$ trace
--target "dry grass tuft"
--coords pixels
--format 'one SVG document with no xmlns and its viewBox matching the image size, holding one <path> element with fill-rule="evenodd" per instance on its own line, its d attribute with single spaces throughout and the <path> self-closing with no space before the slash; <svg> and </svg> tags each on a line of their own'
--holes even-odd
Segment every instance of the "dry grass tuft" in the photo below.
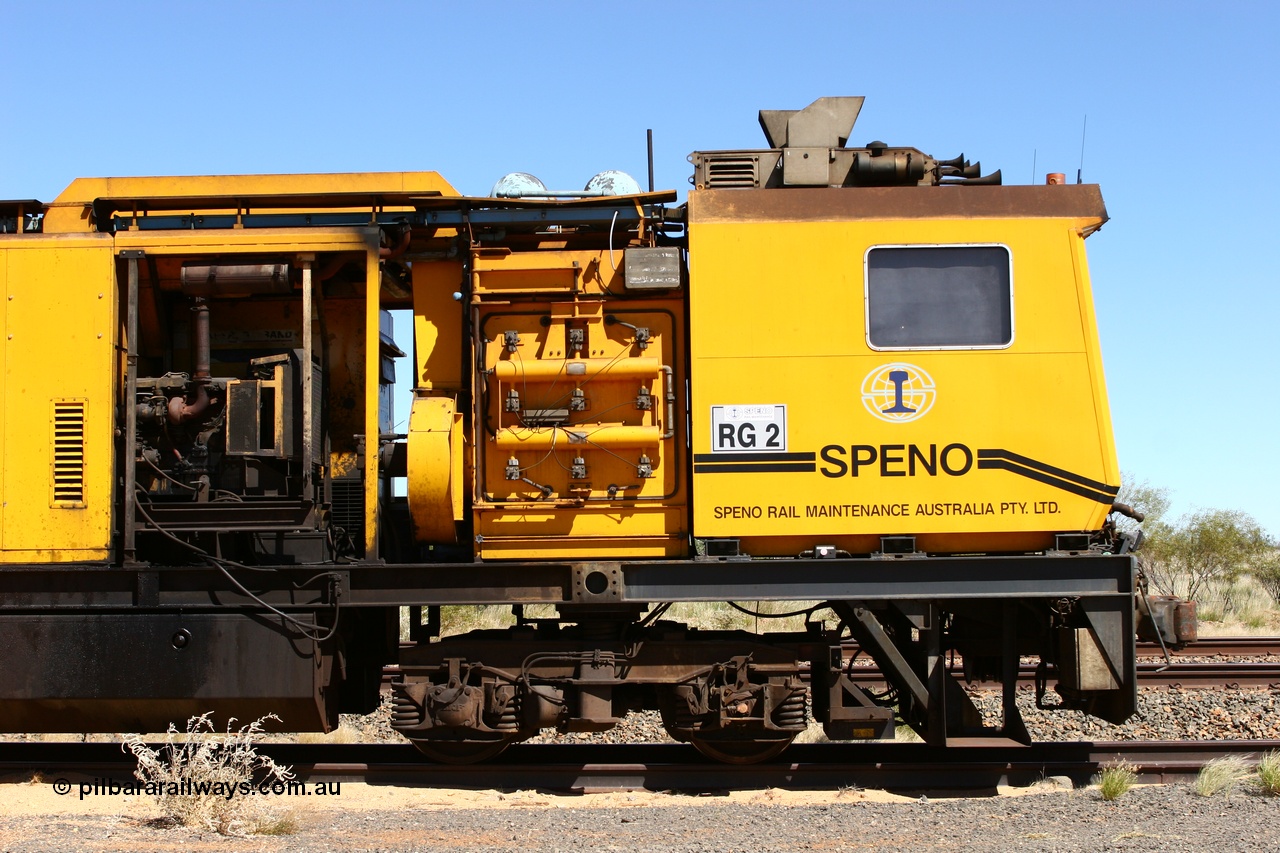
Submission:
<svg viewBox="0 0 1280 853">
<path fill-rule="evenodd" d="M 1245 760 L 1238 756 L 1226 756 L 1206 762 L 1193 785 L 1193 792 L 1200 796 L 1211 797 L 1220 793 L 1229 798 L 1236 785 L 1250 774 L 1251 768 Z"/>
<path fill-rule="evenodd" d="M 811 718 L 805 731 L 798 734 L 794 742 L 799 744 L 812 743 L 829 743 L 830 741 L 826 735 L 821 723 Z"/>
<path fill-rule="evenodd" d="M 1137 766 L 1126 760 L 1122 760 L 1103 767 L 1093 780 L 1093 784 L 1097 786 L 1099 794 L 1104 801 L 1115 801 L 1128 792 L 1137 781 Z"/>
<path fill-rule="evenodd" d="M 908 743 L 915 743 L 922 742 L 922 737 L 913 728 L 899 720 L 895 726 L 894 741 Z"/>
<path fill-rule="evenodd" d="M 270 807 L 274 797 L 255 795 L 254 790 L 259 781 L 287 783 L 294 778 L 291 768 L 278 765 L 269 757 L 256 754 L 256 744 L 263 732 L 263 721 L 278 718 L 271 714 L 233 731 L 230 720 L 225 733 L 215 732 L 208 713 L 189 719 L 184 733 L 170 725 L 160 750 L 151 749 L 139 734 L 126 736 L 122 743 L 138 760 L 135 776 L 141 784 L 139 792 L 152 796 L 167 816 L 180 825 L 216 831 L 221 835 L 285 834 L 297 828 L 291 817 Z"/>
<path fill-rule="evenodd" d="M 1261 759 L 1257 767 L 1257 773 L 1258 785 L 1262 792 L 1269 795 L 1275 795 L 1280 794 L 1280 751 L 1272 751 L 1265 754 Z"/>
<path fill-rule="evenodd" d="M 363 742 L 362 733 L 356 729 L 347 721 L 343 719 L 339 727 L 327 733 L 319 732 L 304 732 L 298 733 L 297 742 L 303 744 L 350 744 Z"/>
</svg>

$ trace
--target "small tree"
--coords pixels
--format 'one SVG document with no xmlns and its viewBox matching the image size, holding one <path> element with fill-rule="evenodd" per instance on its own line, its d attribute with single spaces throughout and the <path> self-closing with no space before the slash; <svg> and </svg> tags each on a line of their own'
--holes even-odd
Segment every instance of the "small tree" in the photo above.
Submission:
<svg viewBox="0 0 1280 853">
<path fill-rule="evenodd" d="M 1254 559 L 1249 568 L 1250 573 L 1264 588 L 1275 601 L 1280 602 L 1280 550 L 1272 548 Z M 1280 758 L 1277 758 L 1277 767 L 1280 767 Z"/>
<path fill-rule="evenodd" d="M 1141 527 L 1147 540 L 1159 535 L 1162 524 L 1161 519 L 1167 512 L 1171 502 L 1169 489 L 1150 485 L 1147 481 L 1134 478 L 1126 474 L 1122 474 L 1122 486 L 1116 497 L 1116 502 L 1125 504 L 1142 513 L 1146 517 L 1142 523 L 1118 514 L 1115 517 L 1117 528 L 1122 532 L 1133 534 Z"/>
<path fill-rule="evenodd" d="M 1236 510 L 1199 510 L 1183 516 L 1170 526 L 1159 523 L 1145 548 L 1145 569 L 1152 584 L 1159 592 L 1170 595 L 1180 595 L 1194 600 L 1212 583 L 1234 581 L 1254 563 L 1265 557 L 1275 547 L 1266 532 L 1249 514 Z"/>
</svg>

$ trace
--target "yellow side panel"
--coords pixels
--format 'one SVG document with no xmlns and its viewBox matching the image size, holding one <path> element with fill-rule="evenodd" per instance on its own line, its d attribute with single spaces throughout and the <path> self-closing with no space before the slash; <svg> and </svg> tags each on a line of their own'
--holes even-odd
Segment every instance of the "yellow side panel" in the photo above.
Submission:
<svg viewBox="0 0 1280 853">
<path fill-rule="evenodd" d="M 457 192 L 437 172 L 394 172 L 390 173 L 272 174 L 225 176 L 173 176 L 106 178 L 83 178 L 75 180 L 48 206 L 43 226 L 46 234 L 92 231 L 96 227 L 89 217 L 89 206 L 97 198 L 121 198 L 144 199 L 191 198 L 189 211 L 236 210 L 237 202 L 252 209 L 255 196 L 276 196 L 299 195 L 299 210 L 308 210 L 306 195 L 331 199 L 336 196 L 372 194 L 456 196 Z"/>
<path fill-rule="evenodd" d="M 685 467 L 683 309 L 680 292 L 643 296 L 622 290 L 620 250 L 612 262 L 606 251 L 484 252 L 477 256 L 474 272 L 473 358 L 477 361 L 472 508 L 477 557 L 487 559 L 678 557 L 687 551 L 687 476 Z"/>
<path fill-rule="evenodd" d="M 865 343 L 863 266 L 866 250 L 875 245 L 998 244 L 1009 246 L 1014 258 L 1014 347 L 1039 352 L 1081 351 L 1086 345 L 1071 256 L 1065 252 L 1066 225 L 1058 220 L 904 220 L 879 222 L 726 223 L 699 224 L 691 228 L 690 265 L 700 276 L 690 293 L 700 322 L 694 330 L 696 357 L 804 357 L 873 351 Z"/>
<path fill-rule="evenodd" d="M 684 556 L 687 550 L 683 507 L 652 506 L 635 508 L 585 507 L 567 511 L 530 505 L 477 515 L 476 530 L 480 538 L 477 550 L 484 559 L 543 559 L 547 558 L 614 559 L 671 557 Z"/>
<path fill-rule="evenodd" d="M 380 280 L 380 264 L 377 253 L 369 252 L 366 256 L 365 340 L 364 385 L 365 410 L 364 427 L 362 434 L 366 436 L 366 452 L 364 458 L 365 515 L 365 554 L 370 557 L 378 555 L 378 530 L 380 517 L 378 455 L 375 450 L 379 445 L 373 438 L 379 435 L 379 421 L 380 368 L 377 354 L 380 348 L 381 309 L 379 304 L 380 288 L 373 285 Z"/>
<path fill-rule="evenodd" d="M 699 222 L 695 217 L 690 227 L 692 406 L 696 537 L 751 537 L 751 554 L 790 553 L 827 543 L 856 552 L 879 550 L 879 535 L 915 535 L 920 550 L 989 551 L 1051 548 L 1055 532 L 1099 529 L 1119 482 L 1079 225 L 1065 219 L 922 219 L 841 221 Z M 1012 264 L 1012 342 L 997 348 L 878 350 L 868 344 L 863 266 L 869 248 L 880 246 L 976 245 L 1007 246 Z M 879 414 L 897 405 L 913 414 L 898 418 Z"/>
<path fill-rule="evenodd" d="M 0 561 L 4 561 L 4 518 L 3 501 L 6 465 L 4 465 L 3 452 L 5 445 L 5 419 L 3 415 L 3 404 L 6 398 L 7 385 L 6 378 L 7 370 L 6 366 L 8 346 L 6 341 L 0 341 Z M 8 283 L 8 252 L 0 248 L 0 330 L 7 327 Z"/>
<path fill-rule="evenodd" d="M 113 470 L 113 355 L 116 299 L 111 237 L 32 237 L 6 241 L 0 245 L 5 281 L 3 380 L 3 480 L 0 484 L 0 562 L 43 562 L 106 559 L 110 543 Z"/>
<path fill-rule="evenodd" d="M 1120 483 L 1120 471 L 1114 451 L 1115 442 L 1108 402 L 1103 364 L 1098 340 L 1095 331 L 1092 341 L 1091 357 L 1089 361 L 1095 408 L 1098 418 L 1098 426 L 1102 447 L 1112 452 L 1104 454 L 1105 478 L 1108 483 Z M 1088 271 L 1084 241 L 1086 236 L 1078 231 L 1071 231 L 1067 238 L 1071 249 L 1082 325 L 1084 329 L 1097 330 L 1090 275 Z"/>
<path fill-rule="evenodd" d="M 415 348 L 415 386 L 441 391 L 457 391 L 463 388 L 463 363 L 464 359 L 462 339 L 463 308 L 452 294 L 463 290 L 463 264 L 459 261 L 413 263 L 414 328 Z"/>
<path fill-rule="evenodd" d="M 457 539 L 455 523 L 463 519 L 463 461 L 462 414 L 457 411 L 456 400 L 450 396 L 417 396 L 413 401 L 409 427 L 408 456 L 408 501 L 412 515 L 416 540 L 424 542 L 453 544 Z"/>
</svg>

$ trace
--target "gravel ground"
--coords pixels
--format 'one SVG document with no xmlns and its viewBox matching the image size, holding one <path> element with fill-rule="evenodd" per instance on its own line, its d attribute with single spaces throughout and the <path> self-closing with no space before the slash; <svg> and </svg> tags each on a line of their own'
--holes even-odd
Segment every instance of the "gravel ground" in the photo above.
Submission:
<svg viewBox="0 0 1280 853">
<path fill-rule="evenodd" d="M 723 803 L 711 798 L 667 797 L 603 807 L 557 803 L 543 795 L 530 807 L 353 809 L 310 811 L 299 815 L 297 830 L 292 835 L 236 839 L 164 826 L 134 816 L 0 816 L 0 848 L 6 851 L 94 850 L 283 851 L 555 851 L 614 850 L 662 853 L 681 851 L 844 850 L 920 851 L 925 850 L 1004 851 L 1194 850 L 1211 844 L 1216 850 L 1271 851 L 1280 847 L 1280 800 L 1240 791 L 1230 798 L 1197 798 L 1185 786 L 1136 788 L 1114 803 L 1103 802 L 1091 791 L 979 799 L 918 798 L 903 802 L 876 802 L 855 791 L 834 802 L 773 804 L 769 792 L 758 792 L 754 801 Z"/>
<path fill-rule="evenodd" d="M 1034 708 L 1034 692 L 1030 689 L 1019 692 L 1018 703 L 1033 740 L 1052 741 L 1270 739 L 1280 739 L 1280 695 L 1265 689 L 1243 690 L 1194 690 L 1174 691 L 1154 687 L 1139 692 L 1139 712 L 1125 724 L 1116 726 L 1075 711 L 1044 711 Z M 631 713 L 621 724 L 608 732 L 559 734 L 547 730 L 529 743 L 558 742 L 607 742 L 611 743 L 672 742 L 663 729 L 658 712 Z M 1001 709 L 1000 694 L 996 691 L 971 691 L 970 696 L 990 725 L 999 725 Z M 820 729 L 812 728 L 815 737 Z"/>
<path fill-rule="evenodd" d="M 1033 690 L 1021 690 L 1017 701 L 1034 740 L 1049 740 L 1280 739 L 1280 694 L 1266 689 L 1172 691 L 1161 688 L 1139 690 L 1139 713 L 1119 727 L 1074 711 L 1051 712 L 1035 709 Z M 617 728 L 601 733 L 559 733 L 547 729 L 528 743 L 571 742 L 638 743 L 670 742 L 657 711 L 631 712 Z M 402 737 L 390 728 L 388 704 L 368 716 L 343 716 L 343 728 L 334 739 L 343 742 L 402 742 Z M 990 725 L 998 725 L 1000 717 L 1000 700 L 998 691 L 974 690 L 969 694 Z M 116 742 L 117 735 L 62 736 L 13 734 L 4 737 L 13 740 L 82 740 Z M 276 742 L 298 740 L 297 736 L 269 734 L 265 739 Z M 321 735 L 305 735 L 308 740 L 324 741 Z M 821 730 L 813 728 L 814 737 Z"/>
<path fill-rule="evenodd" d="M 115 814 L 109 802 L 87 811 L 77 803 L 43 793 L 48 784 L 0 784 L 0 853 L 55 850 L 292 851 L 362 850 L 539 851 L 600 850 L 653 851 L 865 850 L 1066 851 L 1125 850 L 1194 850 L 1211 844 L 1216 850 L 1280 850 L 1280 798 L 1265 797 L 1244 786 L 1230 797 L 1196 797 L 1187 785 L 1138 787 L 1113 804 L 1101 801 L 1094 790 L 1046 790 L 1029 795 L 967 798 L 909 797 L 846 790 L 819 792 L 756 791 L 715 798 L 642 793 L 578 797 L 540 792 L 445 792 L 429 789 L 346 786 L 342 800 L 292 810 L 297 827 L 291 834 L 237 839 L 165 824 L 153 803 L 137 802 Z M 1280 738 L 1280 695 L 1267 690 L 1152 690 L 1140 691 L 1140 714 L 1123 726 L 1112 726 L 1074 712 L 1037 711 L 1031 690 L 1019 692 L 1019 704 L 1035 740 L 1075 740 Z M 632 713 L 613 731 L 595 734 L 545 734 L 534 741 L 669 742 L 657 712 Z M 385 708 L 370 716 L 345 718 L 343 740 L 397 740 Z M 972 691 L 974 702 L 993 723 L 999 718 L 999 694 L 993 691 Z M 20 805 L 24 790 L 45 796 L 43 803 Z"/>
<path fill-rule="evenodd" d="M 1034 708 L 1034 692 L 1029 690 L 1019 692 L 1018 704 L 1033 740 L 1051 741 L 1100 740 L 1159 740 L 1280 739 L 1280 695 L 1265 689 L 1241 690 L 1194 690 L 1176 691 L 1155 688 L 1139 690 L 1139 712 L 1123 725 L 1114 725 L 1073 711 L 1051 712 Z M 975 703 L 993 725 L 999 721 L 1000 695 L 995 691 L 971 693 Z"/>
</svg>

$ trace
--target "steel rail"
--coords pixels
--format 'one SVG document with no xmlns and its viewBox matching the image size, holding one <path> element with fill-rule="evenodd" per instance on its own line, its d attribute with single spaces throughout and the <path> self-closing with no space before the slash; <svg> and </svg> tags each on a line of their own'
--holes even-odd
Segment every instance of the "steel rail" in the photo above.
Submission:
<svg viewBox="0 0 1280 853">
<path fill-rule="evenodd" d="M 1046 776 L 1067 776 L 1077 785 L 1085 784 L 1103 766 L 1123 760 L 1135 766 L 1141 782 L 1174 782 L 1192 777 L 1210 760 L 1233 754 L 1252 762 L 1269 751 L 1280 749 L 1280 741 L 1243 740 L 1233 741 L 1105 742 L 1044 742 L 1022 747 L 1002 740 L 988 745 L 962 745 L 940 749 L 920 743 L 796 744 L 774 761 L 748 766 L 722 765 L 701 757 L 692 747 L 676 744 L 617 745 L 613 744 L 517 745 L 493 762 L 465 767 L 426 763 L 411 746 L 398 744 L 261 744 L 258 751 L 292 767 L 300 780 L 346 781 L 433 788 L 502 788 L 555 790 L 579 793 L 639 790 L 666 791 L 744 790 L 769 787 L 828 790 L 851 786 L 904 791 L 961 791 L 990 794 L 1000 785 L 1027 786 Z M 133 760 L 115 744 L 24 743 L 0 743 L 0 771 L 8 774 L 40 772 L 47 783 L 66 778 L 74 788 L 97 781 L 120 784 L 132 780 Z"/>
<path fill-rule="evenodd" d="M 1175 657 L 1181 656 L 1212 657 L 1259 657 L 1273 655 L 1280 655 L 1280 637 L 1221 637 L 1207 638 L 1188 645 L 1182 651 L 1170 653 Z M 1162 657 L 1163 653 L 1159 645 L 1150 643 L 1138 643 L 1137 652 L 1139 657 Z"/>
<path fill-rule="evenodd" d="M 1229 661 L 1215 662 L 1182 662 L 1177 660 L 1167 665 L 1158 660 L 1144 659 L 1137 664 L 1136 672 L 1139 688 L 1198 689 L 1263 689 L 1280 690 L 1280 663 L 1264 663 Z M 852 681 L 862 687 L 883 690 L 885 686 L 883 676 L 876 666 L 856 666 L 849 669 Z M 1021 687 L 1035 684 L 1036 664 L 1020 664 L 1018 679 Z M 965 685 L 980 690 L 1000 688 L 998 681 L 976 681 Z M 957 662 L 949 671 L 963 682 L 963 665 Z M 1051 671 L 1050 684 L 1054 680 Z"/>
</svg>

